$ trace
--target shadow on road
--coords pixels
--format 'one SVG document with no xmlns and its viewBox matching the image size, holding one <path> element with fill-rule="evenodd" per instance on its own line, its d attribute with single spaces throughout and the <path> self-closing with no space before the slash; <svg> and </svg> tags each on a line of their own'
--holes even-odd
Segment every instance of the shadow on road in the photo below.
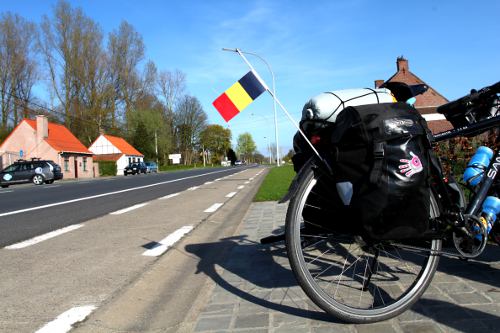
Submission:
<svg viewBox="0 0 500 333">
<path fill-rule="evenodd" d="M 270 245 L 263 245 L 251 240 L 245 235 L 222 239 L 218 242 L 212 243 L 190 244 L 185 247 L 186 251 L 200 258 L 197 268 L 198 273 L 202 272 L 208 276 L 221 288 L 235 296 L 235 302 L 238 302 L 237 297 L 260 306 L 279 312 L 310 319 L 334 323 L 342 322 L 310 306 L 301 306 L 296 304 L 303 304 L 306 297 L 302 292 L 297 290 L 297 283 L 289 267 L 286 251 L 283 242 Z M 450 275 L 450 280 L 441 277 L 432 282 L 431 286 L 440 288 L 440 283 L 453 284 L 453 277 L 463 278 L 462 284 L 479 283 L 482 287 L 481 291 L 485 294 L 500 292 L 500 262 L 500 246 L 488 246 L 484 254 L 476 260 L 464 261 L 456 258 L 442 257 L 438 267 L 438 274 Z M 411 310 L 424 318 L 463 332 L 475 332 L 478 328 L 475 323 L 481 322 L 480 326 L 486 330 L 500 326 L 500 317 L 477 309 L 470 305 L 466 306 L 446 301 L 433 298 L 431 294 L 418 301 Z M 221 274 L 217 267 L 221 267 L 225 270 Z M 271 297 L 278 294 L 282 297 Z M 498 306 L 493 301 L 492 306 Z M 296 297 L 303 297 L 301 301 Z M 248 289 L 248 285 L 254 286 Z"/>
<path fill-rule="evenodd" d="M 294 296 L 298 293 L 289 289 L 298 286 L 290 269 L 276 261 L 287 261 L 284 245 L 271 246 L 265 245 L 249 240 L 245 234 L 237 237 L 226 238 L 214 243 L 190 244 L 185 247 L 186 251 L 199 257 L 198 273 L 202 272 L 211 278 L 218 286 L 240 298 L 266 308 L 288 314 L 321 321 L 334 322 L 339 322 L 321 311 L 310 310 L 294 305 L 301 303 L 296 298 L 286 296 L 287 292 Z M 221 253 L 222 250 L 230 255 L 218 259 L 213 257 L 211 253 Z M 251 291 L 247 291 L 240 287 L 245 283 L 249 283 L 256 286 Z M 216 266 L 222 267 L 225 271 L 222 275 L 217 272 Z M 279 295 L 275 298 L 269 296 L 276 295 L 278 290 Z"/>
</svg>

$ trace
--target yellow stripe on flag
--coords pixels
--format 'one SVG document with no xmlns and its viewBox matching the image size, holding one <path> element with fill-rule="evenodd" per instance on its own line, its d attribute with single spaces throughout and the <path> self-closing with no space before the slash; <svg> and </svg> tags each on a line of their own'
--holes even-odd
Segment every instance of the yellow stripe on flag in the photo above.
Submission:
<svg viewBox="0 0 500 333">
<path fill-rule="evenodd" d="M 241 111 L 245 108 L 253 101 L 252 99 L 241 85 L 239 82 L 237 82 L 231 86 L 225 93 L 237 108 L 240 112 Z"/>
</svg>

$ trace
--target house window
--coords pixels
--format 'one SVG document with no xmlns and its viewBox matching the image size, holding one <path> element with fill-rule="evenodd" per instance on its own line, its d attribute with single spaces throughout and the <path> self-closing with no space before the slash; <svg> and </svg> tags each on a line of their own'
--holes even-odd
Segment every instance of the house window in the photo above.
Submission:
<svg viewBox="0 0 500 333">
<path fill-rule="evenodd" d="M 83 171 L 87 171 L 87 158 L 85 157 L 83 157 Z"/>
<path fill-rule="evenodd" d="M 64 157 L 64 171 L 69 171 L 69 157 Z"/>
</svg>

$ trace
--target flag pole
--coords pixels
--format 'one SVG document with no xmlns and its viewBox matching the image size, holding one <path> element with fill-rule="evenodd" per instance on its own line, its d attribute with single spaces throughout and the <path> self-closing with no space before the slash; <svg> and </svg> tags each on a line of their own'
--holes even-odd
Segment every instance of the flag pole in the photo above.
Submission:
<svg viewBox="0 0 500 333">
<path fill-rule="evenodd" d="M 249 54 L 257 57 L 265 63 L 268 68 L 270 72 L 272 77 L 272 96 L 276 96 L 275 82 L 275 78 L 274 73 L 271 68 L 271 67 L 267 61 L 256 53 L 243 51 L 237 48 L 235 49 L 231 49 L 223 48 L 224 51 L 230 51 L 238 53 L 250 68 L 253 72 L 257 74 L 256 70 L 253 67 L 243 54 Z M 273 97 L 273 106 L 274 116 L 275 130 L 276 152 L 276 162 L 277 166 L 281 165 L 279 147 L 278 125 L 277 120 L 276 100 Z M 259 79 L 268 92 L 271 92 L 271 91 L 259 75 Z"/>
<path fill-rule="evenodd" d="M 305 140 L 316 155 L 322 160 L 324 160 L 319 153 L 293 118 L 286 109 L 281 103 L 273 91 L 271 91 L 265 82 L 251 64 L 246 58 L 243 53 L 253 54 L 254 53 L 244 52 L 237 48 L 233 49 L 223 48 L 222 51 L 230 51 L 238 53 L 245 62 L 253 72 L 257 78 L 261 83 L 269 94 L 270 94 L 273 99 L 279 106 L 299 132 Z M 276 109 L 275 111 L 276 139 L 277 137 Z M 279 161 L 278 145 L 277 141 L 277 161 Z M 273 76 L 273 86 L 274 84 L 274 74 Z"/>
</svg>

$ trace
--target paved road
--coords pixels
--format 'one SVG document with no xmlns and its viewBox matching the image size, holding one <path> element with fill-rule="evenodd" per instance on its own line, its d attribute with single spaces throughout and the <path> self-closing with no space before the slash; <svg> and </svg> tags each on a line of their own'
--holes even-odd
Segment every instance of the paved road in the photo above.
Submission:
<svg viewBox="0 0 500 333">
<path fill-rule="evenodd" d="M 163 173 L 123 177 L 108 177 L 100 179 L 57 182 L 51 185 L 36 186 L 31 184 L 27 185 L 14 186 L 0 190 L 0 248 L 45 233 L 92 219 L 106 214 L 115 211 L 170 194 L 182 191 L 194 186 L 244 170 L 246 167 L 231 168 L 199 169 L 167 173 Z"/>
<path fill-rule="evenodd" d="M 159 198 L 146 202 L 144 206 L 117 214 L 109 214 L 86 221 L 77 229 L 22 248 L 9 247 L 0 249 L 0 328 L 0 332 L 33 332 L 42 327 L 47 332 L 61 332 L 58 328 L 64 327 L 64 320 L 84 318 L 87 312 L 106 313 L 107 305 L 123 298 L 131 288 L 139 293 L 121 303 L 122 308 L 113 316 L 124 323 L 132 323 L 132 327 L 140 327 L 145 323 L 154 323 L 156 319 L 170 318 L 169 322 L 181 321 L 198 297 L 206 281 L 206 276 L 195 274 L 196 265 L 185 265 L 183 261 L 187 257 L 179 254 L 176 242 L 186 241 L 203 242 L 207 239 L 214 239 L 223 234 L 232 235 L 239 224 L 264 174 L 264 168 L 238 168 L 234 173 L 216 181 L 208 181 L 195 188 L 189 188 L 170 196 L 167 191 Z M 170 295 L 177 301 L 164 317 L 164 299 Z M 99 331 L 109 332 L 115 329 L 104 325 Z M 154 283 L 142 283 L 155 275 Z M 214 252 L 212 257 L 217 258 L 221 253 Z M 188 256 L 195 261 L 195 256 Z"/>
</svg>

